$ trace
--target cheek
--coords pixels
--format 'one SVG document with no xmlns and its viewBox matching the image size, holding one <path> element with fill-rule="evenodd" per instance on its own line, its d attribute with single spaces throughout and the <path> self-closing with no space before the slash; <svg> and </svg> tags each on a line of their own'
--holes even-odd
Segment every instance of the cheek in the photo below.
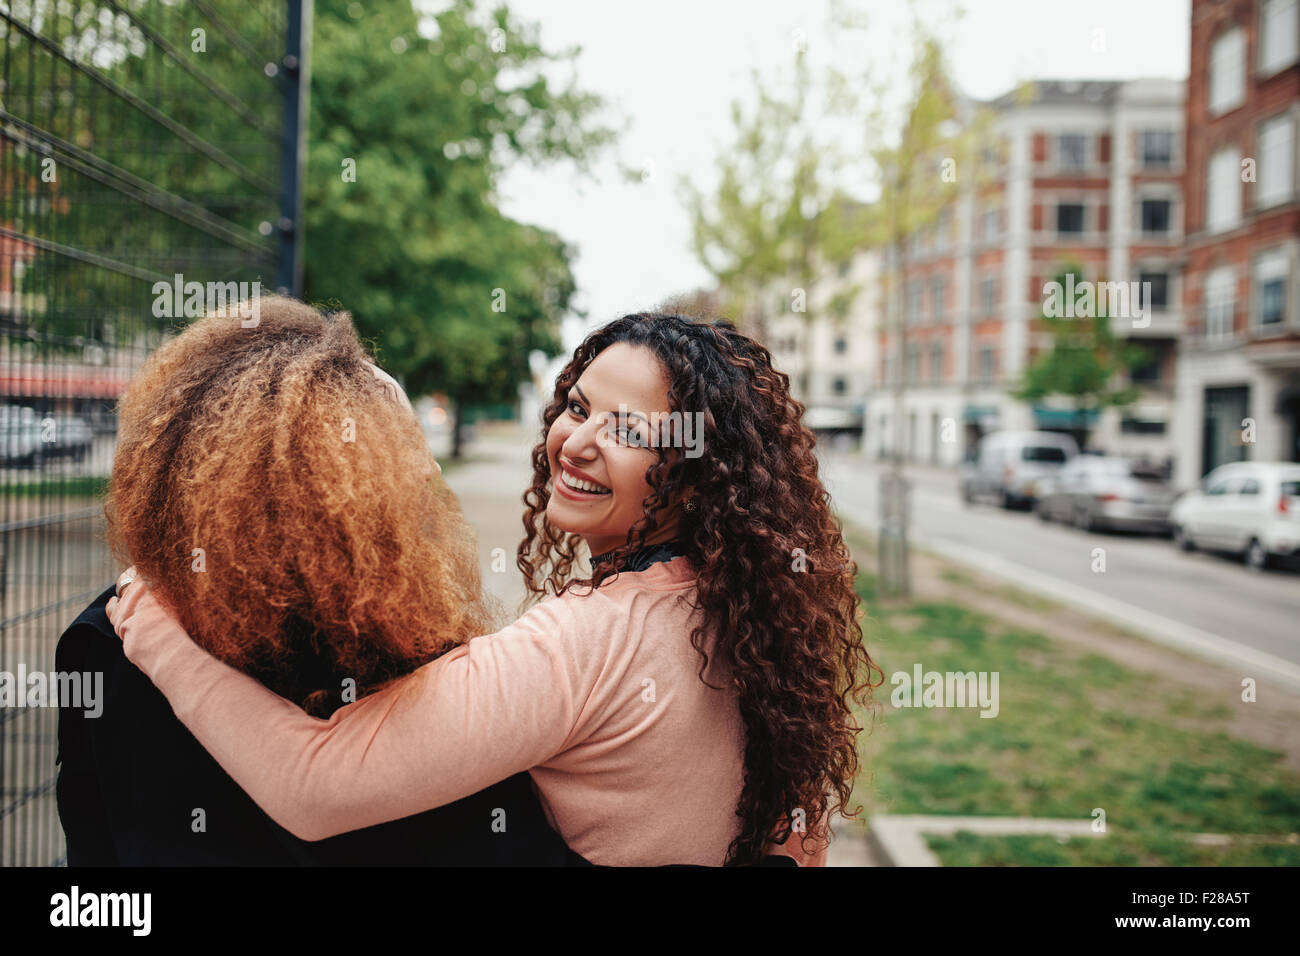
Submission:
<svg viewBox="0 0 1300 956">
<path fill-rule="evenodd" d="M 608 470 L 620 508 L 629 508 L 639 511 L 642 503 L 651 490 L 649 483 L 645 479 L 646 470 L 654 464 L 654 457 L 645 453 L 620 449 L 623 453 L 613 460 L 613 456 L 607 455 Z"/>
</svg>

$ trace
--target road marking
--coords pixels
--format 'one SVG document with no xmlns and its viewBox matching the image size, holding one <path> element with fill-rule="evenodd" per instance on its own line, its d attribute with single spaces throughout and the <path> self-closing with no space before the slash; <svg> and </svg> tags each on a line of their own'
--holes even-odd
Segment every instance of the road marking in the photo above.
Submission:
<svg viewBox="0 0 1300 956">
<path fill-rule="evenodd" d="M 911 538 L 915 544 L 981 572 L 985 572 L 1093 615 L 1107 619 L 1162 645 L 1217 663 L 1226 663 L 1244 670 L 1247 676 L 1266 676 L 1294 691 L 1300 691 L 1300 666 L 1273 655 L 1222 636 L 1170 618 L 975 548 L 914 533 Z M 841 514 L 873 531 L 879 527 L 876 519 L 865 510 L 842 501 L 836 506 Z"/>
</svg>

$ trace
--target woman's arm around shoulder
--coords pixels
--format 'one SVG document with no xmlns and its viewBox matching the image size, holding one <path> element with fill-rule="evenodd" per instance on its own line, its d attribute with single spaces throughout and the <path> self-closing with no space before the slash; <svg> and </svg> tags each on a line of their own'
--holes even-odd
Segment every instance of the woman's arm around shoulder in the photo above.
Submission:
<svg viewBox="0 0 1300 956">
<path fill-rule="evenodd" d="M 580 742 L 579 714 L 602 670 L 601 652 L 608 645 L 577 625 L 571 598 L 541 602 L 508 628 L 473 640 L 377 692 L 337 711 L 328 721 L 313 718 L 254 679 L 215 659 L 191 640 L 174 615 L 139 581 L 109 611 L 129 659 L 149 676 L 200 743 L 273 819 L 300 838 L 314 840 L 393 820 L 449 803 L 542 762 Z"/>
</svg>

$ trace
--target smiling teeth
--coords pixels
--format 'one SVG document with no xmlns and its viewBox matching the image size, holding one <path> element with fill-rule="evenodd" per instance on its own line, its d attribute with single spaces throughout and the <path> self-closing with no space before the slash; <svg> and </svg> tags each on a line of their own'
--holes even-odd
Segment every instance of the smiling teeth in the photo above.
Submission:
<svg viewBox="0 0 1300 956">
<path fill-rule="evenodd" d="M 567 471 L 563 471 L 563 482 L 570 488 L 591 493 L 609 493 L 609 489 L 594 483 L 578 478 Z"/>
</svg>

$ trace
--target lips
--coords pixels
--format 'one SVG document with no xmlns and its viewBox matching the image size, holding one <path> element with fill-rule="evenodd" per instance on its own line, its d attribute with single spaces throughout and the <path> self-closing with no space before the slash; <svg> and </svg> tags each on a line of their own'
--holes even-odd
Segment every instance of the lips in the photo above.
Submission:
<svg viewBox="0 0 1300 956">
<path fill-rule="evenodd" d="M 556 490 L 567 497 L 578 499 L 595 498 L 607 496 L 612 493 L 610 489 L 561 464 L 560 469 L 560 476 L 556 483 Z"/>
</svg>

